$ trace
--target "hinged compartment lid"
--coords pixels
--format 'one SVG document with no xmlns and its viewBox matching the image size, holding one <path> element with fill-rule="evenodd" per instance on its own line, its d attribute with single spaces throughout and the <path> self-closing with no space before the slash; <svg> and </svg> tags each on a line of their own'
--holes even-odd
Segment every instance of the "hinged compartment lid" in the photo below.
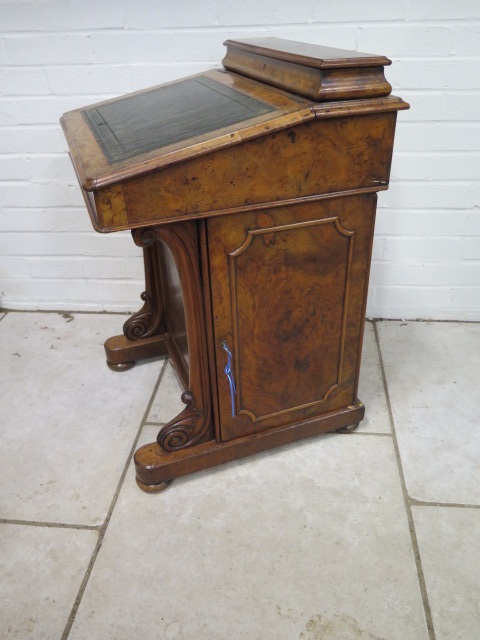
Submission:
<svg viewBox="0 0 480 640">
<path fill-rule="evenodd" d="M 316 101 L 340 100 L 388 96 L 391 91 L 391 87 L 384 77 L 384 66 L 390 65 L 391 61 L 384 56 L 315 45 L 276 38 L 268 37 L 255 39 L 237 40 L 228 40 L 224 43 L 227 47 L 227 53 L 223 61 L 224 67 L 228 69 Z"/>
</svg>

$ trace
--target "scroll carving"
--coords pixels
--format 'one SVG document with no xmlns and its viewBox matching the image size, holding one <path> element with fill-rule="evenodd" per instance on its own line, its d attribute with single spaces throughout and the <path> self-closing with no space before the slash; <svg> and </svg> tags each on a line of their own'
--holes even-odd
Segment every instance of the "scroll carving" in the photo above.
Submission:
<svg viewBox="0 0 480 640">
<path fill-rule="evenodd" d="M 166 451 L 175 451 L 197 443 L 201 441 L 203 437 L 206 424 L 201 426 L 204 416 L 202 412 L 197 408 L 193 394 L 189 391 L 185 391 L 180 398 L 186 404 L 186 408 L 172 421 L 160 430 L 157 439 L 158 444 Z"/>
<path fill-rule="evenodd" d="M 165 318 L 159 258 L 156 243 L 156 236 L 154 228 L 132 229 L 132 236 L 136 245 L 143 248 L 145 275 L 145 291 L 140 295 L 144 303 L 141 309 L 130 317 L 125 323 L 123 327 L 124 334 L 129 340 L 133 341 L 147 338 L 159 334 L 165 333 Z"/>
<path fill-rule="evenodd" d="M 128 339 L 133 341 L 149 337 L 158 333 L 163 333 L 159 330 L 161 322 L 160 318 L 155 322 L 156 311 L 155 307 L 152 303 L 152 298 L 148 292 L 144 291 L 140 297 L 145 303 L 140 310 L 129 318 L 125 323 L 123 327 L 124 334 Z"/>
<path fill-rule="evenodd" d="M 149 246 L 153 244 L 156 240 L 156 236 L 155 229 L 149 227 L 144 228 L 136 229 L 131 231 L 134 242 L 138 246 L 144 248 Z"/>
</svg>

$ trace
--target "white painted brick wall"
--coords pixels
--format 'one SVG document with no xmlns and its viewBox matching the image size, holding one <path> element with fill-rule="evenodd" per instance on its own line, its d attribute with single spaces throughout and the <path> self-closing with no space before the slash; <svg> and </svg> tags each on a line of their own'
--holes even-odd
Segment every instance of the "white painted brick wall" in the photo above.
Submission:
<svg viewBox="0 0 480 640">
<path fill-rule="evenodd" d="M 480 320 L 480 5 L 477 0 L 406 0 L 388 3 L 383 0 L 261 0 L 12 0 L 0 0 L 0 306 L 13 309 L 134 310 L 140 307 L 139 295 L 143 286 L 141 253 L 125 232 L 103 236 L 92 232 L 57 119 L 65 111 L 218 66 L 224 54 L 223 41 L 229 37 L 275 36 L 388 55 L 394 62 L 386 71 L 396 93 L 411 103 L 411 110 L 399 114 L 390 192 L 380 194 L 368 310 L 369 317 L 457 319 Z"/>
</svg>

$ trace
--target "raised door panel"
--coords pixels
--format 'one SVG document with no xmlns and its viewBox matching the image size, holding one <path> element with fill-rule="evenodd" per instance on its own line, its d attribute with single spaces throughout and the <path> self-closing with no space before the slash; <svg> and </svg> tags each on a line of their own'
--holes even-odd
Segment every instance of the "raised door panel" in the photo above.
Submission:
<svg viewBox="0 0 480 640">
<path fill-rule="evenodd" d="M 354 402 L 358 355 L 363 328 L 363 316 L 375 203 L 375 196 L 363 195 L 242 214 L 208 220 L 208 228 L 221 438 L 227 440 L 305 419 L 348 406 Z"/>
</svg>

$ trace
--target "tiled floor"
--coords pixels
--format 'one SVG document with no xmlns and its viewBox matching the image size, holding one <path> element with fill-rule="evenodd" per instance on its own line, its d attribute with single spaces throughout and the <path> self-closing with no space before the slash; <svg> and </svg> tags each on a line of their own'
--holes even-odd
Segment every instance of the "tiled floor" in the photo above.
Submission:
<svg viewBox="0 0 480 640">
<path fill-rule="evenodd" d="M 476 640 L 480 635 L 480 425 L 478 416 L 480 369 L 480 324 L 409 322 L 380 322 L 367 324 L 360 396 L 367 406 L 367 417 L 355 434 L 316 437 L 177 480 L 165 493 L 144 495 L 135 485 L 130 456 L 139 443 L 153 441 L 160 425 L 182 408 L 175 374 L 167 361 L 148 362 L 123 373 L 113 373 L 104 365 L 103 339 L 118 332 L 124 318 L 117 315 L 104 315 L 9 312 L 0 319 L 1 479 L 0 496 L 0 637 L 24 639 L 119 640 Z"/>
</svg>

